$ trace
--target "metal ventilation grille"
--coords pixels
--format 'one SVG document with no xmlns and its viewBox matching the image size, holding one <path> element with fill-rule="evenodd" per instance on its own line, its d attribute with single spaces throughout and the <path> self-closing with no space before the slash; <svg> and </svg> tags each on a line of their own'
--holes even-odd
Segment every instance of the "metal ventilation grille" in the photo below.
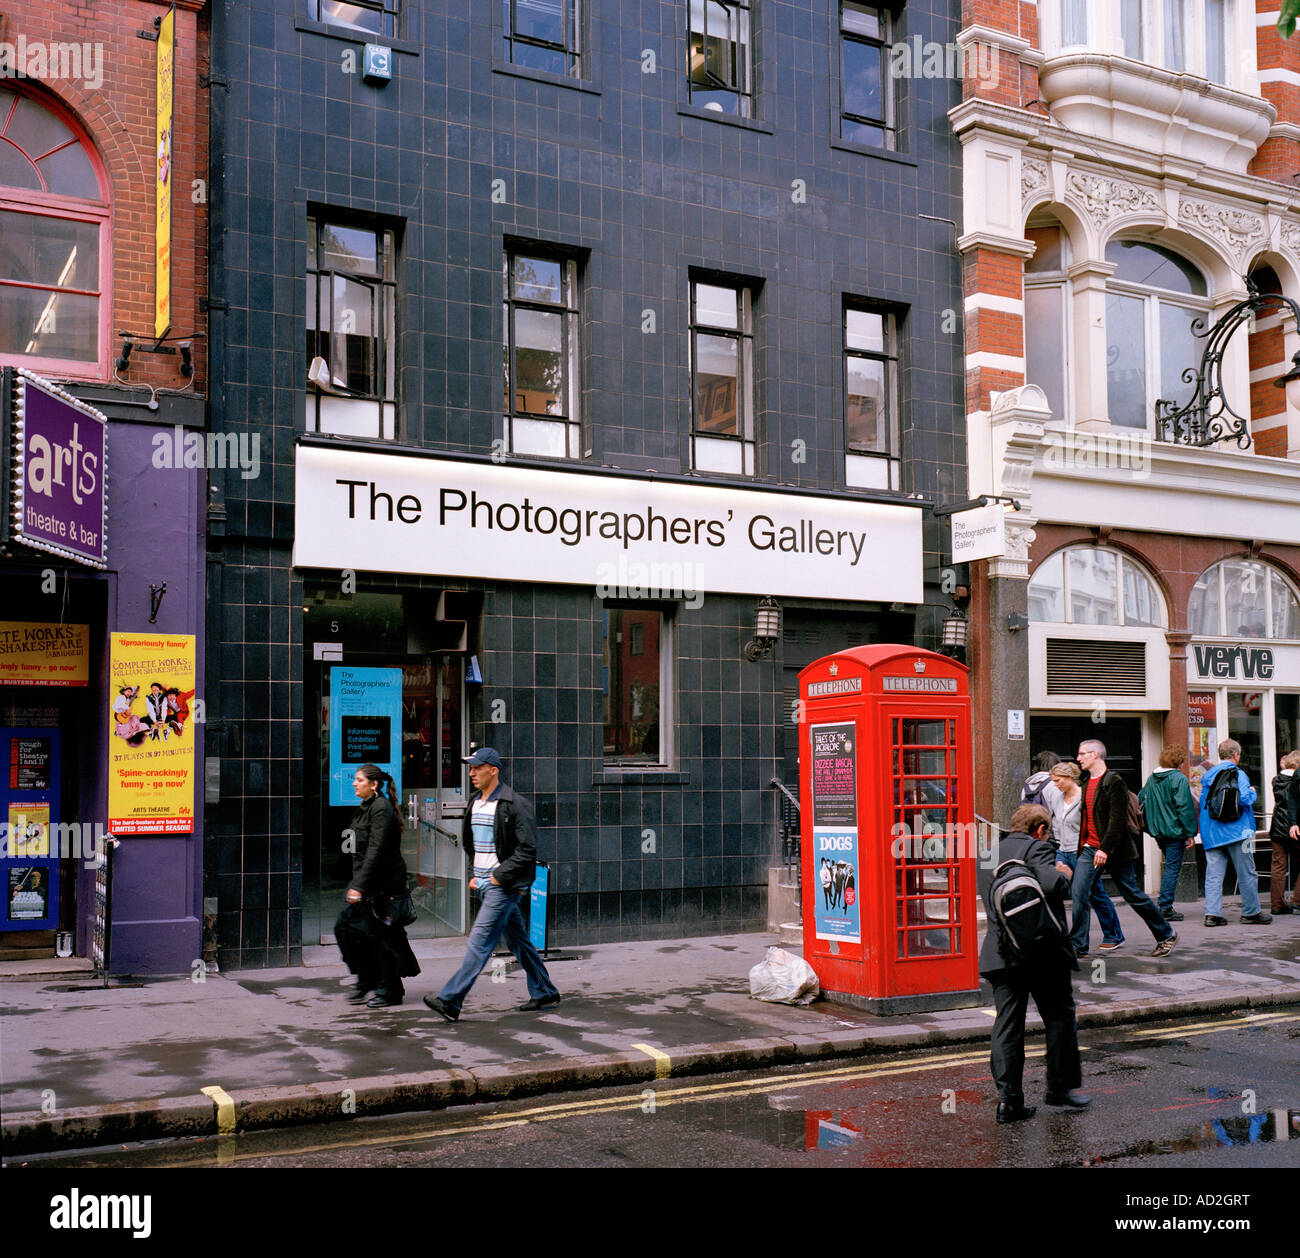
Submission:
<svg viewBox="0 0 1300 1258">
<path fill-rule="evenodd" d="M 1046 693 L 1050 695 L 1113 696 L 1145 696 L 1147 690 L 1145 642 L 1047 638 L 1046 643 Z"/>
</svg>

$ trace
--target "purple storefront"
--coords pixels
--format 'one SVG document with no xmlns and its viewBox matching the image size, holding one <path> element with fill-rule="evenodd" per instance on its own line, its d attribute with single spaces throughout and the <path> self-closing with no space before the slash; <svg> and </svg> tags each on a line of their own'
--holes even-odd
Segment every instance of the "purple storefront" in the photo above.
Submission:
<svg viewBox="0 0 1300 1258">
<path fill-rule="evenodd" d="M 190 676 L 202 677 L 205 471 L 158 454 L 172 443 L 173 416 L 107 397 L 106 411 L 29 372 L 5 368 L 0 384 L 3 455 L 0 578 L 0 961 L 44 961 L 55 956 L 89 958 L 117 973 L 170 974 L 190 972 L 204 954 L 202 902 L 203 700 Z"/>
</svg>

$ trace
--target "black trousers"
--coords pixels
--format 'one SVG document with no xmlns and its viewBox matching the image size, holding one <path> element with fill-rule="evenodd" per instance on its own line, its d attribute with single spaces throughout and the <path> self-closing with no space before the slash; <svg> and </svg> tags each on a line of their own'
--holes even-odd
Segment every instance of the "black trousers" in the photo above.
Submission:
<svg viewBox="0 0 1300 1258">
<path fill-rule="evenodd" d="M 390 999 L 404 997 L 403 975 L 412 976 L 420 972 L 412 952 L 404 928 L 385 925 L 376 919 L 367 903 L 357 904 L 345 904 L 335 923 L 335 937 L 344 962 L 356 977 L 360 988 Z"/>
<path fill-rule="evenodd" d="M 1045 1027 L 1047 1092 L 1062 1093 L 1079 1087 L 1082 1081 L 1071 974 L 1067 960 L 1045 966 L 1002 970 L 985 975 L 992 984 L 996 1015 L 992 1036 L 990 1064 L 1000 1101 L 1016 1104 L 1023 1103 L 1024 1039 L 1028 1000 L 1032 997 Z"/>
</svg>

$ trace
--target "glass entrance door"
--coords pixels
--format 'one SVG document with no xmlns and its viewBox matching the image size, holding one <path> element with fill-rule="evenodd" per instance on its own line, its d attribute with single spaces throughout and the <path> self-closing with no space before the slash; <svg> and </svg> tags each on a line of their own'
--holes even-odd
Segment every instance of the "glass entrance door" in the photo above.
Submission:
<svg viewBox="0 0 1300 1258">
<path fill-rule="evenodd" d="M 461 660 L 435 657 L 403 668 L 403 789 L 406 827 L 403 837 L 403 855 L 413 883 L 412 893 L 420 918 L 407 932 L 414 936 L 461 935 L 466 929 L 466 867 L 460 832 L 465 806 L 465 768 L 463 764 L 464 684 Z"/>
<path fill-rule="evenodd" d="M 312 671 L 314 683 L 316 773 L 307 806 L 308 823 L 318 836 L 304 853 L 303 943 L 333 944 L 333 923 L 343 903 L 351 872 L 350 855 L 343 850 L 344 834 L 356 805 L 331 803 L 330 776 L 337 771 L 330 739 L 331 670 L 340 666 L 401 670 L 399 779 L 403 826 L 402 851 L 419 917 L 407 932 L 413 939 L 465 934 L 467 897 L 465 862 L 459 834 L 466 799 L 464 669 L 462 656 L 382 657 L 348 654 L 346 660 L 318 661 Z M 353 718 L 352 726 L 360 728 L 366 720 Z"/>
</svg>

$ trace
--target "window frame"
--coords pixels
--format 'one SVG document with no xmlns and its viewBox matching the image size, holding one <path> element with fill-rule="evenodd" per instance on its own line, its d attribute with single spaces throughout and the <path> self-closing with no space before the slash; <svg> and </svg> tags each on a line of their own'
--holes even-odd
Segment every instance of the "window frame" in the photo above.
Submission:
<svg viewBox="0 0 1300 1258">
<path fill-rule="evenodd" d="M 1189 74 L 1226 87 L 1242 90 L 1233 73 L 1237 41 L 1235 0 L 1136 0 L 1140 8 L 1134 29 L 1141 47 L 1134 50 L 1125 37 L 1130 12 L 1128 0 L 1109 0 L 1095 5 L 1083 0 L 1058 0 L 1048 8 L 1047 22 L 1053 29 L 1045 41 L 1049 56 L 1078 51 L 1114 50 L 1123 58 L 1177 74 Z M 1212 4 L 1222 6 L 1222 57 L 1216 57 L 1215 75 L 1210 76 L 1212 49 L 1220 47 L 1208 38 L 1208 12 Z M 1174 5 L 1181 9 L 1181 55 L 1171 56 L 1170 38 L 1174 24 L 1168 18 Z M 1066 37 L 1071 24 L 1066 15 L 1073 9 L 1084 25 L 1084 40 Z"/>
<path fill-rule="evenodd" d="M 686 69 L 687 101 L 692 107 L 722 114 L 730 117 L 752 119 L 755 115 L 755 58 L 754 53 L 756 0 L 686 0 Z M 739 47 L 741 55 L 736 56 L 738 83 L 732 84 L 720 81 L 711 87 L 696 83 L 692 63 L 694 41 L 697 34 L 701 37 L 701 45 L 705 50 L 703 66 L 707 75 L 707 44 L 710 29 L 708 19 L 709 5 L 714 5 L 733 14 L 735 31 L 745 30 L 743 42 L 732 41 L 734 47 Z M 736 99 L 736 109 L 730 112 L 715 101 L 700 101 L 697 96 L 718 92 L 731 93 Z M 697 31 L 695 14 L 697 3 L 702 17 L 702 26 Z"/>
<path fill-rule="evenodd" d="M 508 453 L 530 457 L 578 460 L 584 456 L 584 426 L 582 416 L 581 292 L 578 258 L 571 253 L 523 242 L 507 243 L 503 249 L 502 279 L 503 285 L 501 342 L 503 354 L 502 436 Z M 517 389 L 516 345 L 514 312 L 521 309 L 561 315 L 562 360 L 565 377 L 561 392 L 567 410 L 557 417 L 522 410 L 516 405 Z M 514 297 L 512 284 L 515 260 L 529 258 L 560 265 L 564 292 L 560 303 Z M 520 421 L 527 423 L 549 423 L 562 428 L 565 453 L 541 452 L 520 447 L 516 439 L 515 424 Z M 505 405 L 506 396 L 510 397 L 510 406 Z"/>
<path fill-rule="evenodd" d="M 307 257 L 304 272 L 305 299 L 304 330 L 307 350 L 313 333 L 319 338 L 322 332 L 320 306 L 321 280 L 323 276 L 344 279 L 376 291 L 374 330 L 371 337 L 377 367 L 375 375 L 385 388 L 374 394 L 332 394 L 307 386 L 306 431 L 340 436 L 357 435 L 349 429 L 323 428 L 321 419 L 336 397 L 349 402 L 374 402 L 377 427 L 372 439 L 395 441 L 401 436 L 400 371 L 397 352 L 400 341 L 397 304 L 397 280 L 399 265 L 400 233 L 393 223 L 326 208 L 308 210 L 306 218 Z M 332 227 L 375 232 L 379 275 L 368 275 L 332 267 L 320 267 L 325 228 Z M 333 288 L 330 284 L 330 322 L 326 344 L 333 345 Z M 392 277 L 384 276 L 384 255 L 387 242 L 392 262 Z M 386 435 L 387 408 L 391 408 L 392 432 Z M 305 366 L 309 367 L 314 355 L 305 353 Z M 327 356 L 325 362 L 333 375 L 333 365 Z M 312 328 L 313 303 L 316 327 Z M 313 227 L 315 243 L 313 256 Z"/>
<path fill-rule="evenodd" d="M 1278 566 L 1264 559 L 1237 556 L 1225 557 L 1206 568 L 1198 577 L 1188 597 L 1187 627 L 1192 636 L 1197 639 L 1220 638 L 1242 641 L 1248 639 L 1253 641 L 1292 642 L 1300 640 L 1300 633 L 1291 638 L 1274 636 L 1274 577 L 1295 604 L 1300 609 L 1300 596 L 1289 577 Z M 1245 635 L 1227 628 L 1226 569 L 1229 564 L 1254 564 L 1264 572 L 1265 578 L 1265 633 L 1259 636 Z M 1192 624 L 1192 602 L 1201 583 L 1211 572 L 1215 575 L 1217 587 L 1217 617 L 1219 628 L 1207 632 L 1201 624 Z M 1300 610 L 1296 611 L 1295 620 L 1300 625 Z"/>
<path fill-rule="evenodd" d="M 845 28 L 844 21 L 845 0 L 840 0 L 837 11 L 839 104 L 837 132 L 838 139 L 844 143 L 897 151 L 897 103 L 895 97 L 895 77 L 890 71 L 890 58 L 895 38 L 895 14 L 890 6 L 861 4 L 862 8 L 873 8 L 878 12 L 884 32 L 883 39 L 876 40 Z M 874 119 L 849 113 L 846 102 L 847 78 L 845 63 L 845 47 L 849 42 L 879 48 L 881 61 L 881 90 L 882 118 Z M 846 122 L 859 126 L 876 127 L 885 133 L 880 144 L 844 134 Z"/>
<path fill-rule="evenodd" d="M 672 771 L 676 763 L 676 706 L 674 686 L 675 672 L 675 606 L 657 601 L 608 599 L 598 603 L 601 616 L 601 668 L 604 685 L 601 718 L 601 748 L 603 768 L 612 771 L 641 772 Z M 656 760 L 613 755 L 605 751 L 605 730 L 611 724 L 606 719 L 613 693 L 610 658 L 610 613 L 626 611 L 652 612 L 658 616 L 658 711 L 659 745 Z M 643 641 L 641 656 L 645 654 Z"/>
<path fill-rule="evenodd" d="M 1075 542 L 1058 548 L 1038 563 L 1029 578 L 1027 593 L 1030 600 L 1032 623 L 1043 625 L 1064 625 L 1087 629 L 1123 629 L 1144 632 L 1169 629 L 1169 608 L 1164 592 L 1144 563 L 1115 548 Z M 1116 558 L 1114 590 L 1116 617 L 1110 622 L 1075 620 L 1068 557 L 1072 552 L 1103 553 Z M 1131 565 L 1148 584 L 1157 603 L 1157 624 L 1151 625 L 1127 622 L 1125 611 L 1124 565 Z M 1059 618 L 1045 618 L 1032 614 L 1033 586 L 1049 564 L 1059 559 L 1062 567 L 1060 597 L 1064 614 Z"/>
<path fill-rule="evenodd" d="M 584 16 L 582 0 L 555 0 L 561 6 L 566 42 L 562 44 L 533 37 L 513 34 L 515 17 L 520 0 L 502 0 L 504 12 L 501 16 L 501 38 L 500 55 L 504 64 L 526 71 L 572 78 L 582 78 L 584 53 L 582 27 Z M 565 60 L 565 69 L 560 71 L 515 60 L 515 44 L 521 44 L 527 47 L 545 49 L 562 54 Z"/>
<path fill-rule="evenodd" d="M 712 475 L 755 476 L 757 469 L 755 426 L 755 375 L 753 322 L 754 286 L 745 280 L 734 277 L 692 275 L 689 279 L 689 307 L 688 367 L 691 415 L 690 444 L 690 465 L 693 471 L 702 471 Z M 736 434 L 722 433 L 700 428 L 698 371 L 700 359 L 697 340 L 701 334 L 733 340 L 737 343 Z M 700 285 L 734 291 L 736 295 L 737 326 L 733 328 L 699 322 L 697 290 Z M 701 442 L 739 442 L 741 447 L 740 468 L 731 471 L 701 466 L 700 459 Z"/>
<path fill-rule="evenodd" d="M 1157 401 L 1171 397 L 1174 385 L 1186 385 L 1186 381 L 1171 381 L 1167 386 L 1162 380 L 1162 361 L 1161 310 L 1166 306 L 1193 313 L 1208 326 L 1212 315 L 1209 279 L 1193 260 L 1155 241 L 1144 238 L 1131 241 L 1123 237 L 1113 237 L 1104 245 L 1103 258 L 1112 245 L 1134 243 L 1156 248 L 1177 257 L 1200 276 L 1207 292 L 1204 297 L 1118 279 L 1115 274 L 1108 276 L 1105 285 L 1105 297 L 1108 303 L 1112 296 L 1142 299 L 1143 305 L 1144 369 L 1145 377 L 1144 426 L 1117 423 L 1113 416 L 1111 400 L 1110 363 L 1106 363 L 1106 414 L 1113 427 L 1126 432 L 1144 432 L 1155 439 L 1157 435 L 1155 405 Z M 1196 365 L 1194 358 L 1185 365 L 1192 368 Z M 1107 343 L 1109 347 L 1109 316 L 1107 322 Z"/>
<path fill-rule="evenodd" d="M 891 307 L 852 297 L 844 297 L 841 307 L 841 420 L 845 483 L 847 488 L 879 488 L 898 489 L 901 460 L 900 376 L 899 313 Z M 854 448 L 849 439 L 849 359 L 860 359 L 885 364 L 885 450 Z M 849 345 L 849 313 L 869 314 L 881 319 L 883 350 L 875 351 Z M 886 484 L 859 484 L 852 477 L 853 459 L 874 460 L 884 463 L 886 468 Z"/>
<path fill-rule="evenodd" d="M 1060 307 L 1061 411 L 1053 414 L 1053 420 L 1062 421 L 1074 415 L 1073 338 L 1073 289 L 1069 276 L 1072 259 L 1069 236 L 1060 220 L 1035 224 L 1032 220 L 1025 227 L 1026 239 L 1031 231 L 1057 230 L 1059 238 L 1060 265 L 1050 270 L 1031 271 L 1027 260 L 1024 269 L 1022 288 L 1025 370 L 1026 382 L 1036 384 L 1043 388 L 1050 405 L 1051 395 L 1029 366 L 1031 337 L 1040 325 L 1029 317 L 1029 294 L 1055 291 Z"/>
<path fill-rule="evenodd" d="M 95 318 L 96 342 L 94 358 L 73 359 L 0 350 L 0 365 L 22 366 L 39 374 L 78 379 L 107 379 L 115 352 L 112 330 L 113 308 L 113 218 L 111 186 L 103 160 L 87 129 L 55 98 L 25 88 L 22 80 L 4 80 L 0 85 L 15 95 L 15 102 L 0 120 L 0 133 L 7 129 L 20 100 L 26 99 L 52 115 L 71 132 L 74 138 L 35 158 L 6 137 L 0 141 L 11 145 L 33 164 L 75 141 L 87 156 L 98 184 L 99 198 L 94 199 L 0 185 L 0 211 L 89 223 L 97 228 L 97 287 L 95 291 L 75 289 L 57 290 L 47 285 L 13 281 L 0 281 L 0 288 L 19 287 L 95 297 L 98 303 Z M 36 167 L 43 186 L 45 173 Z"/>
<path fill-rule="evenodd" d="M 354 36 L 365 36 L 374 40 L 396 39 L 400 37 L 401 0 L 343 0 L 350 6 L 379 14 L 381 30 L 377 32 L 372 31 L 333 19 L 326 15 L 324 7 L 328 0 L 308 0 L 308 19 L 317 22 L 334 30 L 345 31 Z"/>
</svg>

